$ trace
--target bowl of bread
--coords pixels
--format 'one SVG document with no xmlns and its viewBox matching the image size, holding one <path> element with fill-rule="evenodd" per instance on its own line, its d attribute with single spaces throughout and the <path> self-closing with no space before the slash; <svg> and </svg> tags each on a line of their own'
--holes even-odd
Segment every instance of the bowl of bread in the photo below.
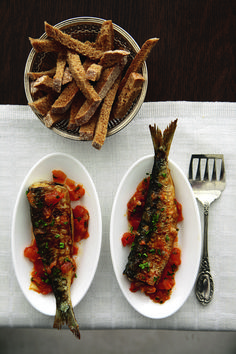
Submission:
<svg viewBox="0 0 236 354">
<path fill-rule="evenodd" d="M 78 17 L 63 21 L 53 26 L 45 22 L 45 32 L 40 38 L 36 39 L 29 37 L 32 47 L 26 63 L 24 75 L 24 87 L 29 106 L 44 125 L 63 137 L 75 140 L 90 140 L 93 147 L 100 149 L 104 143 L 106 137 L 115 134 L 123 128 L 135 117 L 144 101 L 147 90 L 148 78 L 146 60 L 159 38 L 148 39 L 140 48 L 133 38 L 123 29 L 109 20 L 91 17 Z"/>
</svg>

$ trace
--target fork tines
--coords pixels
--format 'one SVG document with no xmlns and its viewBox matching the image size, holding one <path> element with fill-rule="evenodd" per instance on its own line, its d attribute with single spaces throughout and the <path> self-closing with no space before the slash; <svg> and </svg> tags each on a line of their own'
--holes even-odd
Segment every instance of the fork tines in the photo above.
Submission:
<svg viewBox="0 0 236 354">
<path fill-rule="evenodd" d="M 202 180 L 207 181 L 211 180 L 213 181 L 220 180 L 218 181 L 223 181 L 225 180 L 225 176 L 224 155 L 222 154 L 193 154 L 191 157 L 189 168 L 189 180 L 195 180 L 200 181 Z M 218 170 L 219 171 L 221 172 L 217 174 Z"/>
</svg>

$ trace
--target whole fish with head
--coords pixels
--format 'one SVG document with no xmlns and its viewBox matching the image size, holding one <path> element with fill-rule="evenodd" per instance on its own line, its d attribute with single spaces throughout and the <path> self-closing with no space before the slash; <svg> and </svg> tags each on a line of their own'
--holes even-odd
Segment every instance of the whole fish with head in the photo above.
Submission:
<svg viewBox="0 0 236 354">
<path fill-rule="evenodd" d="M 128 259 L 124 272 L 130 281 L 140 282 L 147 285 L 152 286 L 157 285 L 161 277 L 163 271 L 170 257 L 174 242 L 178 233 L 177 228 L 178 212 L 175 197 L 175 190 L 168 164 L 168 157 L 170 148 L 177 124 L 177 118 L 164 130 L 163 135 L 159 128 L 155 125 L 149 127 L 154 147 L 154 162 L 150 179 L 149 187 L 143 213 Z"/>
<path fill-rule="evenodd" d="M 33 228 L 33 233 L 35 238 L 39 253 L 41 257 L 56 299 L 56 313 L 53 327 L 60 329 L 65 322 L 75 336 L 80 338 L 79 326 L 75 318 L 73 307 L 71 302 L 70 289 L 73 278 L 75 274 L 75 264 L 73 258 L 73 216 L 68 189 L 63 185 L 53 182 L 36 182 L 31 185 L 27 192 L 27 196 L 30 206 L 31 219 Z"/>
</svg>

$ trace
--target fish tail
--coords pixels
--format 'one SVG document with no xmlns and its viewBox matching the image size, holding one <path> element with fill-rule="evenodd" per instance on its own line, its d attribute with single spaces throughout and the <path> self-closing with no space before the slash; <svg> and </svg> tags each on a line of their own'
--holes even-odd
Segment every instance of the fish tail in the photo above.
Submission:
<svg viewBox="0 0 236 354">
<path fill-rule="evenodd" d="M 64 323 L 66 323 L 73 334 L 79 339 L 80 339 L 80 335 L 79 326 L 76 320 L 72 306 L 67 303 L 66 306 L 60 305 L 61 306 L 57 306 L 55 318 L 53 327 L 58 329 L 62 329 L 61 328 Z M 65 307 L 65 309 L 62 308 Z"/>
<path fill-rule="evenodd" d="M 168 127 L 164 130 L 163 135 L 160 129 L 154 123 L 154 126 L 149 125 L 149 127 L 152 139 L 155 152 L 156 154 L 159 150 L 163 150 L 166 154 L 168 157 L 170 148 L 177 125 L 177 118 L 176 120 L 171 122 Z"/>
</svg>

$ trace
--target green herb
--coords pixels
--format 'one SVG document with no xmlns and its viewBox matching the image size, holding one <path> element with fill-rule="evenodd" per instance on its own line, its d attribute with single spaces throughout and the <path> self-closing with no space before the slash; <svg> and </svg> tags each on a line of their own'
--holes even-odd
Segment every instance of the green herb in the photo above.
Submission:
<svg viewBox="0 0 236 354">
<path fill-rule="evenodd" d="M 65 245 L 63 242 L 60 242 L 59 247 L 62 249 L 64 249 Z"/>
<path fill-rule="evenodd" d="M 167 234 L 165 239 L 167 243 L 170 239 L 168 235 Z"/>
<path fill-rule="evenodd" d="M 68 223 L 68 221 L 64 222 L 64 225 L 67 225 Z"/>
<path fill-rule="evenodd" d="M 29 192 L 29 189 L 26 190 L 26 196 Z"/>
<path fill-rule="evenodd" d="M 43 205 L 42 201 L 38 201 L 36 204 L 36 205 L 38 208 L 42 208 L 43 206 Z"/>
<path fill-rule="evenodd" d="M 157 251 L 158 255 L 161 255 L 162 254 L 161 249 L 158 249 Z"/>
<path fill-rule="evenodd" d="M 48 247 L 48 242 L 46 242 L 45 247 L 47 250 L 49 246 Z"/>
<path fill-rule="evenodd" d="M 152 253 L 155 253 L 155 249 L 152 249 L 148 252 Z"/>
<path fill-rule="evenodd" d="M 162 173 L 162 175 L 165 179 L 166 176 L 166 173 Z"/>
<path fill-rule="evenodd" d="M 159 183 L 157 184 L 160 189 L 162 186 L 162 185 L 163 184 Z"/>
<path fill-rule="evenodd" d="M 161 209 L 162 212 L 165 210 L 163 206 Z"/>
<path fill-rule="evenodd" d="M 67 256 L 65 259 L 65 262 L 71 262 L 69 258 Z"/>
<path fill-rule="evenodd" d="M 50 224 L 50 226 L 54 226 L 55 222 L 55 219 L 53 219 Z"/>
<path fill-rule="evenodd" d="M 80 222 L 82 219 L 83 218 L 79 217 L 76 219 Z"/>
<path fill-rule="evenodd" d="M 145 253 L 142 254 L 144 255 L 142 256 L 147 257 L 147 254 Z"/>
<path fill-rule="evenodd" d="M 56 234 L 55 236 L 56 240 L 58 238 L 60 238 L 60 234 Z"/>
<path fill-rule="evenodd" d="M 144 262 L 146 263 L 139 264 L 139 267 L 142 269 L 148 268 L 148 272 L 149 270 L 149 263 L 148 262 Z"/>
<path fill-rule="evenodd" d="M 80 189 L 82 187 L 78 186 L 77 186 L 75 190 L 76 191 Z"/>
</svg>

